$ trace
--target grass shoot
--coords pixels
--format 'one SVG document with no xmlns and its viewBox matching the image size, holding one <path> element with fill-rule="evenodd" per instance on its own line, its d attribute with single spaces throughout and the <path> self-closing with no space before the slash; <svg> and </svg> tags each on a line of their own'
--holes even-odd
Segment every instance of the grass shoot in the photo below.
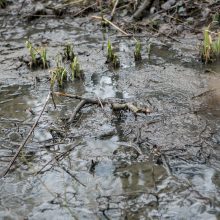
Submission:
<svg viewBox="0 0 220 220">
<path fill-rule="evenodd" d="M 46 49 L 47 48 L 41 48 L 39 51 L 43 66 L 44 69 L 48 68 L 47 54 Z"/>
<path fill-rule="evenodd" d="M 47 55 L 46 48 L 35 48 L 31 42 L 30 41 L 26 41 L 26 47 L 29 51 L 30 59 L 29 65 L 31 69 L 34 68 L 36 68 L 40 66 L 44 69 L 48 68 L 49 66 L 47 58 Z"/>
<path fill-rule="evenodd" d="M 108 39 L 107 48 L 107 61 L 105 62 L 112 64 L 114 68 L 119 68 L 120 66 L 120 62 L 119 57 L 115 54 L 112 46 L 110 41 Z"/>
<path fill-rule="evenodd" d="M 135 45 L 134 57 L 135 61 L 140 61 L 142 58 L 141 53 L 141 49 L 142 49 L 140 41 L 137 41 Z"/>
<path fill-rule="evenodd" d="M 57 57 L 56 65 L 56 69 L 55 67 L 54 69 L 50 71 L 51 75 L 51 81 L 50 79 L 51 87 L 52 90 L 55 84 L 56 81 L 59 87 L 62 87 L 65 80 L 66 81 L 67 79 L 67 71 L 66 69 L 62 64 L 59 57 Z"/>
<path fill-rule="evenodd" d="M 112 62 L 113 60 L 113 56 L 114 54 L 112 46 L 110 41 L 108 39 L 107 48 L 107 62 Z"/>
<path fill-rule="evenodd" d="M 71 71 L 72 80 L 76 79 L 74 78 L 82 79 L 83 77 L 83 72 L 80 67 L 80 65 L 78 61 L 78 57 L 77 59 L 76 55 L 70 65 Z"/>
<path fill-rule="evenodd" d="M 35 49 L 30 41 L 26 41 L 26 47 L 29 51 L 29 53 L 31 58 L 30 65 L 31 70 L 32 68 L 33 67 L 37 65 L 37 57 L 36 59 L 37 54 L 37 50 Z"/>
<path fill-rule="evenodd" d="M 204 31 L 204 35 L 203 36 L 204 38 L 201 53 L 202 61 L 206 64 L 214 61 L 220 57 L 220 32 L 216 34 L 211 32 L 210 31 L 208 26 Z M 215 37 L 212 36 L 216 35 L 215 36 Z"/>
</svg>

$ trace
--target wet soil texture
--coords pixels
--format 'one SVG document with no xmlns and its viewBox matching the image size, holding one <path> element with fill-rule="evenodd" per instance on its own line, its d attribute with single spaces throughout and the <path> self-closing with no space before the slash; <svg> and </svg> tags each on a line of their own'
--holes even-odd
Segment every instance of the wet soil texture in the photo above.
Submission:
<svg viewBox="0 0 220 220">
<path fill-rule="evenodd" d="M 40 6 L 33 5 L 25 6 L 30 1 L 19 1 L 18 6 L 11 2 L 6 9 L 0 9 L 0 150 L 0 172 L 4 172 L 14 154 L 27 135 L 42 108 L 50 88 L 50 70 L 56 67 L 57 54 L 62 53 L 66 43 L 74 44 L 74 51 L 84 72 L 84 80 L 69 81 L 62 89 L 55 85 L 54 90 L 74 95 L 119 103 L 121 102 L 132 103 L 139 108 L 146 109 L 146 113 L 135 113 L 126 109 L 115 112 L 110 104 L 102 105 L 87 104 L 80 110 L 71 124 L 66 123 L 80 100 L 55 95 L 56 110 L 51 98 L 33 133 L 8 174 L 0 180 L 0 219 L 28 219 L 32 220 L 43 219 L 220 219 L 220 153 L 219 149 L 220 137 L 220 120 L 219 65 L 203 66 L 198 59 L 198 41 L 193 33 L 174 41 L 169 38 L 157 38 L 146 31 L 140 39 L 142 46 L 142 61 L 134 63 L 135 38 L 125 37 L 110 27 L 102 27 L 100 21 L 85 17 L 63 16 L 59 17 L 44 6 L 41 10 L 47 10 L 44 16 L 30 17 L 32 11 L 40 11 Z M 24 61 L 29 55 L 24 43 L 28 39 L 37 47 L 46 46 L 50 69 L 37 68 L 32 71 Z M 120 67 L 116 71 L 106 63 L 107 43 L 110 39 L 120 60 Z"/>
</svg>

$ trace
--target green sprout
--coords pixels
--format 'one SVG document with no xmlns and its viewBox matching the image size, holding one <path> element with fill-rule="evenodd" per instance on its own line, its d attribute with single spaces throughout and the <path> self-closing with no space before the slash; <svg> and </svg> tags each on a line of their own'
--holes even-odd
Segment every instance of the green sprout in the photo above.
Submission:
<svg viewBox="0 0 220 220">
<path fill-rule="evenodd" d="M 110 41 L 108 39 L 107 48 L 107 61 L 105 62 L 112 64 L 114 68 L 119 68 L 120 66 L 120 62 L 119 58 L 114 52 Z"/>
<path fill-rule="evenodd" d="M 220 32 L 215 35 L 218 37 L 213 38 L 209 29 L 209 27 L 206 27 L 204 31 L 204 38 L 201 53 L 202 61 L 206 64 L 215 60 L 220 57 Z"/>
<path fill-rule="evenodd" d="M 56 81 L 59 87 L 62 87 L 63 83 L 63 82 L 67 80 L 67 70 L 62 66 L 57 66 L 56 68 L 51 71 L 50 71 L 52 76 L 51 77 L 51 88 L 53 88 L 55 84 Z"/>
<path fill-rule="evenodd" d="M 47 48 L 43 48 L 39 50 L 40 56 L 42 61 L 43 67 L 44 69 L 48 68 L 47 54 L 46 49 Z"/>
<path fill-rule="evenodd" d="M 81 70 L 79 62 L 77 57 L 75 56 L 73 60 L 70 64 L 71 74 L 70 76 L 68 75 L 69 73 L 65 67 L 59 54 L 56 60 L 56 68 L 54 68 L 51 72 L 50 70 L 51 76 L 51 88 L 52 90 L 56 82 L 59 87 L 62 87 L 64 83 L 65 82 L 69 79 L 74 80 L 75 78 L 82 79 L 83 77 L 83 71 Z"/>
<path fill-rule="evenodd" d="M 66 46 L 65 44 L 64 51 L 64 58 L 68 60 L 72 60 L 70 61 L 74 60 L 75 55 L 73 49 L 73 45 L 69 44 L 67 44 Z"/>
<path fill-rule="evenodd" d="M 152 44 L 150 42 L 147 47 L 147 52 L 149 60 L 151 55 L 151 49 L 152 51 L 151 47 L 152 49 Z"/>
<path fill-rule="evenodd" d="M 76 56 L 73 61 L 72 61 L 70 65 L 72 76 L 72 80 L 75 80 L 73 79 L 77 78 L 81 79 L 83 76 L 82 74 L 83 72 L 80 67 L 80 65 L 78 61 L 78 59 Z"/>
<path fill-rule="evenodd" d="M 137 41 L 135 46 L 134 57 L 135 61 L 140 61 L 142 58 L 141 53 L 141 49 L 142 49 L 140 41 Z"/>
<path fill-rule="evenodd" d="M 45 69 L 48 68 L 49 64 L 48 66 L 47 55 L 46 48 L 35 48 L 30 41 L 26 41 L 26 47 L 29 51 L 31 60 L 30 59 L 29 65 L 31 69 L 35 67 L 41 66 L 41 67 Z"/>
<path fill-rule="evenodd" d="M 31 59 L 30 64 L 31 69 L 34 65 L 35 67 L 37 63 L 36 54 L 37 56 L 37 50 L 35 49 L 30 41 L 26 41 L 26 46 L 29 51 Z"/>
<path fill-rule="evenodd" d="M 52 70 L 50 71 L 51 75 L 51 81 L 50 79 L 51 87 L 52 90 L 55 84 L 56 81 L 59 87 L 62 87 L 63 86 L 63 82 L 66 81 L 67 81 L 67 71 L 66 69 L 62 64 L 60 55 L 58 54 L 56 58 L 56 67 Z"/>
<path fill-rule="evenodd" d="M 0 0 L 0 8 L 5 8 L 7 3 L 7 1 L 5 0 Z"/>
<path fill-rule="evenodd" d="M 113 56 L 114 54 L 111 43 L 108 39 L 107 48 L 107 60 L 108 62 L 112 62 L 113 60 Z"/>
</svg>

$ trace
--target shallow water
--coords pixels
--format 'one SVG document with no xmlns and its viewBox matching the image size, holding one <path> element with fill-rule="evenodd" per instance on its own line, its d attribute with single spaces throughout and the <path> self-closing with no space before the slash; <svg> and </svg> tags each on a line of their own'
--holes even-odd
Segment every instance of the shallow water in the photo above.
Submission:
<svg viewBox="0 0 220 220">
<path fill-rule="evenodd" d="M 184 46 L 170 43 L 160 43 L 155 39 L 151 39 L 153 47 L 150 59 L 147 55 L 147 45 L 143 38 L 143 61 L 137 65 L 133 61 L 133 52 L 134 42 L 129 39 L 118 38 L 110 32 L 104 40 L 99 25 L 84 18 L 47 19 L 43 18 L 29 23 L 25 21 L 17 21 L 16 26 L 12 27 L 13 17 L 10 21 L 2 16 L 0 32 L 4 40 L 0 42 L 1 55 L 0 60 L 1 71 L 0 100 L 0 156 L 1 172 L 3 172 L 17 148 L 27 134 L 42 108 L 50 87 L 48 80 L 49 74 L 47 70 L 31 71 L 17 58 L 27 53 L 23 43 L 27 37 L 39 44 L 43 41 L 48 43 L 48 55 L 53 67 L 55 63 L 55 54 L 62 51 L 65 42 L 73 42 L 85 75 L 85 81 L 77 81 L 67 84 L 64 92 L 97 98 L 125 99 L 125 100 L 153 110 L 149 115 L 139 114 L 135 117 L 131 112 L 125 111 L 115 114 L 108 105 L 102 109 L 96 106 L 85 106 L 71 127 L 67 127 L 64 119 L 69 116 L 79 101 L 62 97 L 54 97 L 58 108 L 54 109 L 51 99 L 33 134 L 8 175 L 0 180 L 0 219 L 150 219 L 220 219 L 219 182 L 219 155 L 220 131 L 218 82 L 220 78 L 218 65 L 208 67 L 217 73 L 204 73 L 204 68 L 193 56 L 194 52 L 190 49 L 180 50 Z M 111 39 L 121 59 L 121 68 L 115 72 L 105 64 L 105 53 L 102 49 L 102 43 L 106 44 L 107 38 Z M 137 153 L 136 146 L 142 150 L 143 156 Z"/>
</svg>

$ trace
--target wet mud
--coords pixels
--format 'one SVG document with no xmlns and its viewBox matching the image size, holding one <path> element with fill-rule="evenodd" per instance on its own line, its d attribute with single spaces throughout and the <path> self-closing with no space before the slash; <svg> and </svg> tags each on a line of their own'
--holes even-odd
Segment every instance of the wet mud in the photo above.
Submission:
<svg viewBox="0 0 220 220">
<path fill-rule="evenodd" d="M 28 38 L 36 45 L 47 45 L 48 57 L 52 69 L 56 64 L 56 54 L 62 52 L 65 43 L 72 43 L 85 75 L 85 79 L 67 83 L 62 91 L 71 94 L 76 94 L 84 97 L 125 101 L 152 110 L 147 114 L 139 113 L 135 114 L 129 110 L 113 111 L 110 105 L 102 107 L 95 105 L 85 105 L 71 125 L 67 125 L 67 121 L 79 101 L 64 97 L 54 97 L 57 108 L 55 109 L 51 98 L 31 137 L 8 174 L 0 180 L 0 219 L 180 219 L 220 219 L 220 180 L 220 153 L 219 149 L 220 137 L 220 95 L 218 86 L 220 65 L 203 66 L 198 59 L 196 36 L 190 34 L 184 39 L 179 39 L 181 43 L 173 42 L 172 39 L 156 38 L 150 35 L 140 38 L 143 48 L 141 62 L 135 64 L 133 54 L 135 43 L 134 39 L 119 37 L 114 30 L 104 31 L 99 22 L 87 17 L 78 18 L 45 16 L 35 19 L 20 18 L 17 14 L 12 16 L 15 6 L 10 4 L 4 14 L 0 16 L 0 55 L 0 171 L 3 172 L 38 116 L 50 89 L 50 72 L 42 69 L 31 70 L 22 60 L 29 55 L 24 43 Z M 106 49 L 108 38 L 112 42 L 121 63 L 120 69 L 114 70 L 106 64 Z M 151 52 L 149 57 L 149 43 L 151 43 Z M 60 89 L 55 87 L 56 92 Z"/>
</svg>

